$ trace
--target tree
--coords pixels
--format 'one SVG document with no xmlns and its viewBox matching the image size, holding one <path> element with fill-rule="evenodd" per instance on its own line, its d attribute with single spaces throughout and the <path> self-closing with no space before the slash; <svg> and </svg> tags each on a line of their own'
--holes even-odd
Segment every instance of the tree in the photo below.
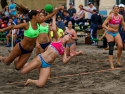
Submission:
<svg viewBox="0 0 125 94">
<path fill-rule="evenodd" d="M 8 5 L 7 0 L 1 0 L 1 5 L 2 9 L 5 8 L 6 5 Z"/>
</svg>

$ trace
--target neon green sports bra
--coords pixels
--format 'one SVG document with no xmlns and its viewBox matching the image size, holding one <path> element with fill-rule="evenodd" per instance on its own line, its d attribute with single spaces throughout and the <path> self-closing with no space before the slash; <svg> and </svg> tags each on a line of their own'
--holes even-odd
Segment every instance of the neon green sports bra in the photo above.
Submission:
<svg viewBox="0 0 125 94">
<path fill-rule="evenodd" d="M 37 29 L 35 30 L 32 28 L 31 23 L 32 22 L 29 22 L 29 26 L 28 30 L 24 30 L 24 36 L 31 38 L 36 38 L 39 34 L 39 24 L 37 22 Z"/>
<path fill-rule="evenodd" d="M 48 34 L 49 32 L 49 27 L 47 23 L 46 22 L 46 26 L 44 26 L 40 25 L 39 30 L 40 28 L 40 33 L 44 33 Z"/>
</svg>

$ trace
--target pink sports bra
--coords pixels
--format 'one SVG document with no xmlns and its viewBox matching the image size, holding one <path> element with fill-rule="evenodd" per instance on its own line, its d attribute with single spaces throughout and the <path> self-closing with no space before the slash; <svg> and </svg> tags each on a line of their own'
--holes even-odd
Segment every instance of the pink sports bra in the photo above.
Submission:
<svg viewBox="0 0 125 94">
<path fill-rule="evenodd" d="M 118 15 L 118 19 L 117 20 L 112 12 L 112 18 L 109 22 L 109 25 L 118 25 L 122 22 L 121 21 L 120 15 Z"/>
<path fill-rule="evenodd" d="M 71 34 L 72 36 L 73 37 L 74 37 L 73 33 L 73 29 L 69 30 L 68 28 L 65 32 Z"/>
<path fill-rule="evenodd" d="M 65 50 L 65 47 L 63 47 L 62 42 L 62 40 L 61 40 L 57 42 L 51 42 L 50 46 L 56 50 L 59 55 L 63 55 Z"/>
</svg>

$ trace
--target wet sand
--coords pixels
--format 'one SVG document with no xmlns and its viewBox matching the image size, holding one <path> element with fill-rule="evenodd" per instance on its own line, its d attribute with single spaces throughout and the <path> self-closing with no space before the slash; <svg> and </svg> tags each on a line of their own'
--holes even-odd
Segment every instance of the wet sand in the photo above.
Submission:
<svg viewBox="0 0 125 94">
<path fill-rule="evenodd" d="M 82 38 L 81 37 L 78 41 L 77 49 L 81 49 L 84 53 L 84 55 L 82 56 L 77 56 L 72 59 L 68 64 L 63 64 L 62 60 L 60 57 L 56 59 L 52 66 L 51 79 L 47 81 L 46 85 L 42 88 L 39 88 L 34 85 L 31 85 L 31 84 L 26 87 L 24 87 L 24 85 L 25 81 L 29 78 L 34 79 L 38 79 L 38 71 L 34 70 L 29 73 L 25 75 L 23 75 L 18 71 L 14 69 L 14 66 L 12 62 L 12 64 L 8 66 L 4 64 L 1 61 L 0 66 L 1 66 L 0 71 L 0 94 L 125 94 L 125 58 L 123 57 L 125 54 L 124 50 L 122 54 L 121 61 L 122 67 L 118 67 L 115 61 L 116 59 L 116 54 L 117 50 L 114 51 L 114 61 L 115 69 L 111 70 L 109 65 L 108 58 L 108 50 L 103 51 L 102 48 L 97 48 L 96 46 L 86 45 L 83 42 Z M 1 41 L 0 48 L 0 55 L 4 55 L 5 56 L 9 54 L 8 49 L 10 49 L 11 48 L 6 48 L 4 43 L 3 45 Z M 33 52 L 31 57 L 30 57 L 29 61 L 33 59 L 35 57 L 35 53 Z"/>
</svg>

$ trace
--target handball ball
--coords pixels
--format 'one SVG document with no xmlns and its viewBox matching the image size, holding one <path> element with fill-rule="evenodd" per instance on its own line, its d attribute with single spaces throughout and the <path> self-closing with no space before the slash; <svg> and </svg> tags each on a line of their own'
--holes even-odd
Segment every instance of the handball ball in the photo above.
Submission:
<svg viewBox="0 0 125 94">
<path fill-rule="evenodd" d="M 44 8 L 46 12 L 51 13 L 53 10 L 53 6 L 51 4 L 47 4 Z"/>
</svg>

